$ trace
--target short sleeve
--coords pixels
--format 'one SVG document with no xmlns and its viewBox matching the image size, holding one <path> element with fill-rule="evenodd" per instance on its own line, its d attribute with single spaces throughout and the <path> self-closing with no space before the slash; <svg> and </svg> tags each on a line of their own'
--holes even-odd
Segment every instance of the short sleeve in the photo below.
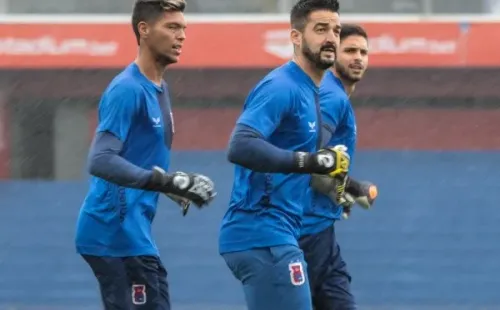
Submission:
<svg viewBox="0 0 500 310">
<path fill-rule="evenodd" d="M 97 132 L 109 132 L 116 136 L 120 141 L 124 142 L 127 138 L 129 132 L 135 115 L 138 109 L 138 101 L 139 95 L 137 90 L 133 85 L 119 84 L 105 92 L 100 102 L 98 119 Z"/>
<path fill-rule="evenodd" d="M 251 93 L 246 100 L 243 111 L 237 123 L 248 126 L 260 133 L 265 138 L 269 138 L 279 125 L 284 117 L 288 114 L 291 109 L 293 102 L 292 94 L 290 89 L 269 80 L 268 82 L 258 85 Z"/>
</svg>

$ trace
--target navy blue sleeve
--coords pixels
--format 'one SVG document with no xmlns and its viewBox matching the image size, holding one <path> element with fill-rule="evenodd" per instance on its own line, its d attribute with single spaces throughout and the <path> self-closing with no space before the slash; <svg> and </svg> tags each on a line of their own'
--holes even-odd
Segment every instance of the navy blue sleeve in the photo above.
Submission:
<svg viewBox="0 0 500 310">
<path fill-rule="evenodd" d="M 88 164 L 89 172 L 95 176 L 124 187 L 137 188 L 144 188 L 150 180 L 152 176 L 152 172 L 141 168 L 131 163 L 119 155 L 124 145 L 115 135 L 109 132 L 98 132 L 95 137 L 90 150 L 88 160 Z"/>
<path fill-rule="evenodd" d="M 290 173 L 297 169 L 294 157 L 294 152 L 282 149 L 275 146 L 268 142 L 269 137 L 271 136 L 293 107 L 293 98 L 290 90 L 282 87 L 279 82 L 270 80 L 262 83 L 255 88 L 248 97 L 245 103 L 243 111 L 232 134 L 229 144 L 228 158 L 230 162 L 258 172 L 273 172 Z"/>
<path fill-rule="evenodd" d="M 285 173 L 297 170 L 293 152 L 281 149 L 265 141 L 263 137 L 256 131 L 247 125 L 238 124 L 232 134 L 229 145 L 228 158 L 230 162 L 237 164 L 257 172 L 280 172 Z"/>
</svg>

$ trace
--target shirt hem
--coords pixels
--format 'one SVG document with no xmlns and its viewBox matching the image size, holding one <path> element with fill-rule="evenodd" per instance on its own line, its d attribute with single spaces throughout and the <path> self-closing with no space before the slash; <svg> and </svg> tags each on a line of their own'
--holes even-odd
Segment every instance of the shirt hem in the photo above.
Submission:
<svg viewBox="0 0 500 310">
<path fill-rule="evenodd" d="M 76 248 L 77 253 L 81 255 L 86 255 L 106 257 L 120 257 L 143 256 L 159 256 L 159 253 L 157 249 L 149 247 L 144 247 L 135 249 L 123 250 L 113 250 L 105 247 L 99 246 L 77 245 Z"/>
<path fill-rule="evenodd" d="M 256 240 L 252 242 L 248 240 L 244 242 L 240 241 L 220 243 L 219 248 L 219 254 L 224 254 L 234 252 L 244 251 L 258 248 L 271 247 L 286 245 L 298 246 L 298 240 L 292 237 L 290 238 L 278 238 L 268 239 L 265 241 L 258 241 Z"/>
<path fill-rule="evenodd" d="M 330 226 L 334 225 L 336 219 L 328 218 L 321 218 L 320 220 L 302 227 L 300 236 L 301 238 L 305 236 L 317 234 L 323 231 L 329 227 Z"/>
</svg>

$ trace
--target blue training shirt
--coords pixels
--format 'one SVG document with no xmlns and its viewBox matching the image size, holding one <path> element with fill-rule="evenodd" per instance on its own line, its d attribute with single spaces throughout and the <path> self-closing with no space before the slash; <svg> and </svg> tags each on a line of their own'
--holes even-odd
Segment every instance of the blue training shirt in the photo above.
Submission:
<svg viewBox="0 0 500 310">
<path fill-rule="evenodd" d="M 329 70 L 325 75 L 320 88 L 320 100 L 323 124 L 324 138 L 322 142 L 322 146 L 334 146 L 340 144 L 346 145 L 352 162 L 356 146 L 356 122 L 354 112 L 343 86 L 342 82 Z M 318 233 L 329 227 L 336 220 L 340 218 L 343 210 L 333 202 L 325 195 L 315 192 L 313 194 L 313 203 L 304 210 L 303 227 L 301 231 L 301 235 L 308 235 Z M 349 169 L 352 170 L 352 164 Z"/>
<path fill-rule="evenodd" d="M 103 94 L 98 108 L 98 125 L 95 133 L 110 133 L 124 144 L 119 156 L 141 168 L 150 170 L 155 165 L 167 170 L 169 165 L 173 128 L 170 100 L 167 87 L 165 83 L 160 87 L 154 84 L 141 73 L 137 65 L 133 63 L 115 77 Z M 151 234 L 151 227 L 156 211 L 159 193 L 140 189 L 123 187 L 92 175 L 90 182 L 90 188 L 81 208 L 77 224 L 76 239 L 77 253 L 89 255 L 120 257 L 146 255 L 158 255 L 158 251 Z"/>
<path fill-rule="evenodd" d="M 220 231 L 219 244 L 220 253 L 225 253 L 263 247 L 283 245 L 296 245 L 300 232 L 303 207 L 312 203 L 312 190 L 310 190 L 310 174 L 301 174 L 259 173 L 236 165 L 233 186 L 228 210 L 223 219 Z M 295 63 L 291 61 L 274 70 L 261 80 L 250 93 L 244 105 L 243 112 L 236 123 L 252 128 L 270 143 L 282 149 L 293 151 L 316 152 L 321 142 L 320 122 L 319 90 L 309 76 Z"/>
</svg>

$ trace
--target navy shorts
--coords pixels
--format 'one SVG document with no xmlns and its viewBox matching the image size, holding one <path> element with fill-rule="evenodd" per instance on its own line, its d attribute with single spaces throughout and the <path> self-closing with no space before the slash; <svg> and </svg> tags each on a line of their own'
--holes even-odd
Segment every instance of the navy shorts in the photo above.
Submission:
<svg viewBox="0 0 500 310">
<path fill-rule="evenodd" d="M 307 267 L 301 250 L 297 246 L 285 245 L 281 246 L 261 248 L 238 252 L 227 253 L 222 255 L 233 274 L 243 285 L 246 303 L 248 310 L 312 310 L 311 297 L 307 274 Z"/>
<path fill-rule="evenodd" d="M 346 264 L 342 258 L 339 245 L 336 240 L 334 225 L 317 234 L 302 237 L 299 242 L 301 248 L 304 252 L 305 257 L 308 267 L 308 272 L 310 283 L 312 299 L 315 310 L 352 310 L 357 309 L 350 287 L 351 277 L 347 271 Z"/>
<path fill-rule="evenodd" d="M 171 310 L 170 301 L 166 270 L 158 257 L 152 256 L 142 256 L 118 258 L 114 257 L 102 257 L 82 255 L 91 268 L 98 281 L 102 300 L 105 310 Z"/>
</svg>

